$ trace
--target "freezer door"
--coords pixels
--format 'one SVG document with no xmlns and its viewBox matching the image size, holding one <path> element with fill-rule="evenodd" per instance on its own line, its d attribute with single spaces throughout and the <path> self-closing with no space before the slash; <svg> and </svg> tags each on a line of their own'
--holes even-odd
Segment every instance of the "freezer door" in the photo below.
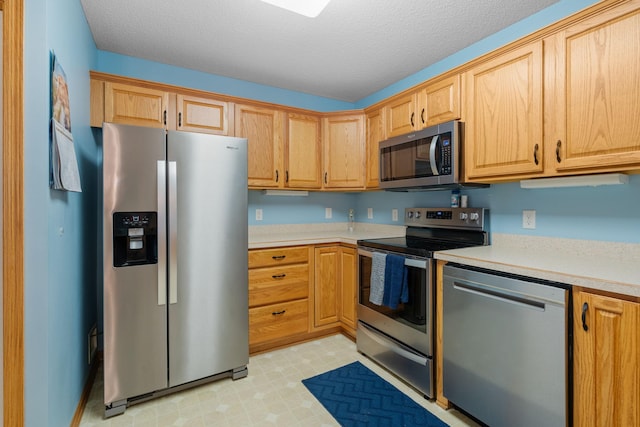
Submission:
<svg viewBox="0 0 640 427">
<path fill-rule="evenodd" d="M 166 321 L 167 311 L 166 296 L 166 238 L 161 226 L 165 221 L 164 170 L 161 165 L 165 163 L 165 134 L 163 130 L 151 129 L 105 123 L 103 127 L 103 197 L 104 361 L 104 401 L 106 406 L 114 402 L 167 387 L 167 344 Z M 158 235 L 157 242 L 157 263 L 114 267 L 114 216 L 115 212 L 155 212 L 157 216 Z M 141 229 L 135 229 L 130 243 L 134 251 L 140 242 L 138 234 Z"/>
<path fill-rule="evenodd" d="M 174 386 L 240 367 L 248 364 L 248 273 L 247 188 L 247 139 L 170 131 L 168 135 L 169 253 L 169 385 Z"/>
</svg>

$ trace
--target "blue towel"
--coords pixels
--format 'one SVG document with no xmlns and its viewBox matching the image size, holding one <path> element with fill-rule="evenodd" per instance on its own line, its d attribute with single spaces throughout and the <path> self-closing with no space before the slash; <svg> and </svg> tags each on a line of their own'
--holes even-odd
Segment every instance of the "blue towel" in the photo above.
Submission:
<svg viewBox="0 0 640 427">
<path fill-rule="evenodd" d="M 404 257 L 392 254 L 388 254 L 386 258 L 384 287 L 383 304 L 393 309 L 397 308 L 400 302 L 404 303 L 408 302 L 408 273 L 405 264 L 405 259 Z"/>
<path fill-rule="evenodd" d="M 372 264 L 370 282 L 370 290 L 369 301 L 374 304 L 378 305 L 382 305 L 384 290 L 385 276 L 386 254 L 378 252 L 374 252 L 372 256 Z"/>
</svg>

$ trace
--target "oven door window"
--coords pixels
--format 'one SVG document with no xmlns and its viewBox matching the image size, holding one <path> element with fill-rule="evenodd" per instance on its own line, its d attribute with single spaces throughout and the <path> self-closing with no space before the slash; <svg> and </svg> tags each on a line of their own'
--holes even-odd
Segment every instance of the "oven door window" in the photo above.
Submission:
<svg viewBox="0 0 640 427">
<path fill-rule="evenodd" d="M 422 268 L 407 266 L 408 282 L 408 291 L 409 297 L 407 303 L 400 303 L 396 309 L 383 305 L 378 305 L 370 302 L 372 258 L 367 256 L 359 256 L 360 277 L 359 290 L 359 303 L 381 314 L 415 329 L 426 333 L 427 329 L 427 321 L 428 309 L 427 305 L 428 297 L 426 294 L 427 290 L 427 277 L 426 270 Z"/>
</svg>

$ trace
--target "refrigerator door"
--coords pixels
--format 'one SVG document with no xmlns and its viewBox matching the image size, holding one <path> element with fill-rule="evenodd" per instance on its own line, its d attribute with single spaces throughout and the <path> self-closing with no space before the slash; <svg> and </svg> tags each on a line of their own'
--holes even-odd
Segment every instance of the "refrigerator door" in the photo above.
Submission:
<svg viewBox="0 0 640 427">
<path fill-rule="evenodd" d="M 168 135 L 169 261 L 169 386 L 171 387 L 243 366 L 248 363 L 248 240 L 247 217 L 247 139 L 170 131 Z"/>
<path fill-rule="evenodd" d="M 161 167 L 165 162 L 166 147 L 164 130 L 152 129 L 106 123 L 103 126 L 103 210 L 104 312 L 104 401 L 106 406 L 118 401 L 167 387 L 167 341 L 166 326 L 167 318 L 166 291 L 166 237 L 162 226 L 165 221 L 165 169 Z M 141 235 L 145 233 L 144 228 L 129 225 L 136 219 L 141 220 L 143 216 L 152 216 L 157 219 L 157 238 L 153 237 L 154 244 L 147 249 L 158 257 L 150 261 L 139 260 L 116 267 L 114 255 L 114 244 L 120 237 L 114 238 L 114 219 L 117 226 L 131 227 L 133 232 L 123 235 L 130 253 L 138 251 L 152 240 L 142 242 Z M 139 218 L 135 213 L 145 213 Z"/>
</svg>

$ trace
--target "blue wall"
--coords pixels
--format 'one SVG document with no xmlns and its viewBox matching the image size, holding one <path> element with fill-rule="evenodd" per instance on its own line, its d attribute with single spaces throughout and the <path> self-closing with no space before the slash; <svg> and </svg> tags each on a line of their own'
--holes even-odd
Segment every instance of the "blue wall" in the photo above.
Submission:
<svg viewBox="0 0 640 427">
<path fill-rule="evenodd" d="M 462 190 L 462 194 L 468 194 L 469 206 L 490 208 L 490 232 L 500 233 L 636 243 L 640 243 L 640 222 L 637 215 L 640 210 L 640 175 L 630 175 L 628 184 L 611 186 L 539 189 L 521 189 L 518 183 L 495 184 L 488 188 Z M 404 209 L 408 207 L 446 207 L 450 205 L 450 191 L 431 191 L 406 193 L 380 191 L 356 193 L 310 193 L 309 197 L 268 196 L 258 191 L 249 191 L 249 225 L 269 225 L 267 224 L 346 222 L 348 209 L 355 208 L 356 222 L 401 225 Z M 522 211 L 526 209 L 536 209 L 536 229 L 522 229 Z M 255 209 L 263 209 L 263 221 L 255 221 Z M 333 217 L 329 220 L 324 218 L 325 207 L 332 207 Z M 399 221 L 392 221 L 392 209 L 399 209 Z M 367 219 L 367 208 L 373 208 L 373 219 Z"/>
<path fill-rule="evenodd" d="M 27 426 L 69 426 L 88 376 L 87 349 L 87 333 L 96 320 L 96 146 L 89 127 L 89 71 L 97 65 L 97 51 L 78 0 L 35 0 L 25 2 L 25 46 L 24 50 L 25 114 L 25 269 L 25 414 Z M 83 190 L 82 194 L 49 190 L 49 156 L 50 50 L 55 52 L 65 72 L 69 86 L 72 130 Z"/>
<path fill-rule="evenodd" d="M 263 85 L 221 76 L 209 74 L 188 69 L 104 51 L 99 51 L 98 64 L 98 70 L 102 72 L 131 77 L 196 89 L 283 105 L 293 106 L 322 112 L 353 109 L 355 104 Z"/>
</svg>

